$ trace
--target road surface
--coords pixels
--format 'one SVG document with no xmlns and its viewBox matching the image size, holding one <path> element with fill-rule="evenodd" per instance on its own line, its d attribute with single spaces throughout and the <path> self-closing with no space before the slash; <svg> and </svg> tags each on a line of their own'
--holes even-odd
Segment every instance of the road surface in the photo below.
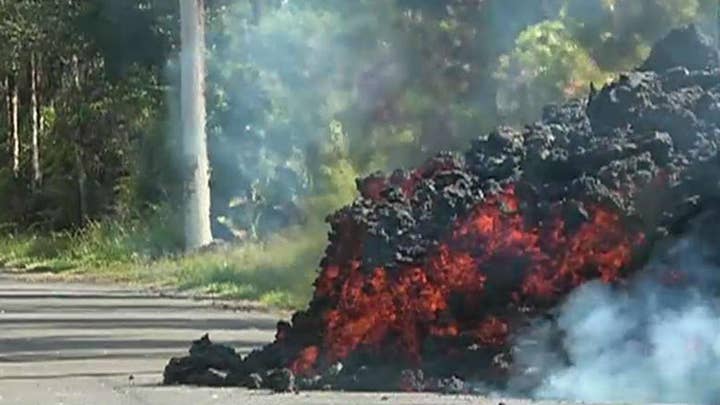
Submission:
<svg viewBox="0 0 720 405">
<path fill-rule="evenodd" d="M 455 397 L 434 395 L 319 393 L 278 394 L 240 389 L 210 389 L 191 387 L 160 387 L 163 368 L 169 358 L 186 353 L 190 341 L 209 331 L 214 340 L 231 344 L 242 353 L 272 340 L 279 315 L 255 310 L 222 310 L 207 303 L 181 298 L 165 298 L 135 291 L 86 285 L 25 283 L 0 274 L 0 404 L 126 405 L 133 404 L 258 404 L 498 404 L 501 400 L 472 397 Z M 528 401 L 503 400 L 507 405 L 524 403 Z"/>
</svg>

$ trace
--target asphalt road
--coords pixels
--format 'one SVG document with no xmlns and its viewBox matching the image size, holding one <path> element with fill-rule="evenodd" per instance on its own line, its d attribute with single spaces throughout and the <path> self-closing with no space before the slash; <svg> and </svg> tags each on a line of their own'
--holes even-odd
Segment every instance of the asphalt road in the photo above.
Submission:
<svg viewBox="0 0 720 405">
<path fill-rule="evenodd" d="M 529 401 L 432 395 L 327 393 L 278 394 L 240 389 L 208 389 L 192 387 L 160 387 L 163 368 L 169 358 L 186 352 L 190 341 L 209 331 L 214 340 L 231 344 L 241 352 L 245 352 L 272 339 L 278 315 L 254 310 L 223 310 L 204 302 L 180 298 L 164 298 L 136 291 L 86 285 L 25 283 L 0 275 L 0 404 L 64 404 L 112 405 L 121 404 L 258 404 L 497 404 L 501 401 L 508 405 L 525 403 Z"/>
</svg>

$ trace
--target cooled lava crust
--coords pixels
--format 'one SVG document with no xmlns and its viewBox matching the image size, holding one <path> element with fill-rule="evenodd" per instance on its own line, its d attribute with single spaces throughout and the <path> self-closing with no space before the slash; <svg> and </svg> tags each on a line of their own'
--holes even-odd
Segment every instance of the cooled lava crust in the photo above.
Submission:
<svg viewBox="0 0 720 405">
<path fill-rule="evenodd" d="M 500 387 L 513 371 L 512 334 L 537 317 L 552 317 L 552 309 L 573 289 L 590 279 L 619 284 L 645 263 L 650 248 L 661 239 L 684 231 L 691 218 L 717 207 L 720 194 L 720 74 L 717 53 L 693 26 L 672 32 L 656 45 L 647 61 L 638 70 L 624 74 L 598 91 L 592 88 L 587 99 L 546 107 L 541 120 L 522 129 L 500 128 L 475 140 L 464 156 L 441 154 L 415 170 L 374 175 L 358 181 L 359 199 L 329 217 L 329 243 L 308 309 L 295 313 L 290 323 L 279 322 L 275 341 L 243 358 L 204 339 L 195 343 L 189 357 L 172 360 L 165 372 L 166 383 L 193 383 L 279 389 L 316 388 L 466 392 L 469 380 Z"/>
</svg>

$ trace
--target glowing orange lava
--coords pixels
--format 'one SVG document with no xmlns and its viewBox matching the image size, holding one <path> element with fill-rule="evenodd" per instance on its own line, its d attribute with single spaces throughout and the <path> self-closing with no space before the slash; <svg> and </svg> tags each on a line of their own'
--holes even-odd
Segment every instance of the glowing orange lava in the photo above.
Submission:
<svg viewBox="0 0 720 405">
<path fill-rule="evenodd" d="M 301 374 L 313 369 L 317 361 L 331 362 L 346 358 L 358 349 L 397 353 L 415 365 L 422 360 L 423 345 L 428 337 L 470 337 L 476 344 L 497 348 L 507 343 L 510 324 L 492 304 L 492 295 L 505 294 L 505 302 L 519 304 L 557 299 L 586 280 L 598 278 L 610 282 L 617 280 L 621 271 L 630 261 L 634 245 L 642 240 L 642 236 L 628 232 L 618 215 L 599 206 L 586 206 L 588 220 L 572 229 L 564 224 L 561 213 L 554 214 L 537 226 L 529 227 L 519 209 L 520 205 L 513 188 L 508 186 L 500 195 L 489 198 L 453 227 L 453 232 L 435 248 L 423 265 L 406 265 L 391 269 L 381 267 L 366 269 L 358 257 L 342 265 L 334 264 L 325 265 L 316 284 L 315 298 L 332 303 L 324 315 L 321 345 L 306 348 L 292 364 L 292 369 Z"/>
<path fill-rule="evenodd" d="M 318 346 L 309 346 L 301 351 L 299 355 L 293 362 L 290 366 L 290 368 L 293 372 L 301 374 L 307 374 L 312 368 L 317 361 L 320 353 Z"/>
</svg>

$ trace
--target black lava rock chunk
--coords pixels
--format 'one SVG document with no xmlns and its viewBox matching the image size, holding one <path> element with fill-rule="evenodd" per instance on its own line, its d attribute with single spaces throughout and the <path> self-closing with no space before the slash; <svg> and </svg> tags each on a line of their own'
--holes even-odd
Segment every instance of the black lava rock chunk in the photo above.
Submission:
<svg viewBox="0 0 720 405">
<path fill-rule="evenodd" d="M 284 368 L 276 369 L 269 371 L 264 380 L 264 387 L 272 390 L 275 392 L 293 392 L 296 390 L 294 373 L 290 369 Z"/>
</svg>

